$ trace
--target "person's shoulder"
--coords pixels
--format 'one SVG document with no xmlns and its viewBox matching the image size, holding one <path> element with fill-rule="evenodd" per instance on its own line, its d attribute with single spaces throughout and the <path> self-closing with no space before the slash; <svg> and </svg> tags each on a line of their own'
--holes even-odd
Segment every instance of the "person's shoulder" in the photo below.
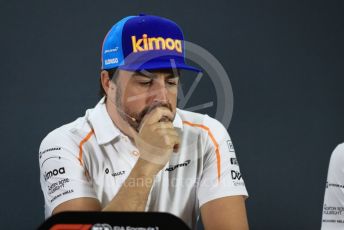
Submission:
<svg viewBox="0 0 344 230">
<path fill-rule="evenodd" d="M 177 109 L 177 113 L 180 117 L 183 122 L 184 123 L 201 124 L 203 124 L 203 121 L 206 115 L 199 113 L 189 111 L 180 109 Z"/>
<path fill-rule="evenodd" d="M 223 125 L 221 122 L 214 118 L 213 118 L 206 114 L 204 114 L 178 109 L 177 111 L 182 120 L 184 126 L 191 126 L 198 127 L 212 134 L 216 139 L 220 139 L 225 135 L 227 134 L 227 130 Z"/>
<path fill-rule="evenodd" d="M 53 130 L 46 135 L 43 139 L 41 143 L 41 147 L 44 146 L 48 146 L 60 144 L 69 144 L 76 143 L 80 142 L 81 139 L 91 131 L 92 131 L 92 128 L 89 123 L 88 120 L 89 113 L 91 113 L 92 109 L 88 109 L 90 110 L 87 110 L 85 116 L 77 118 L 77 119 L 69 123 L 63 125 Z"/>
<path fill-rule="evenodd" d="M 344 143 L 342 143 L 337 146 L 332 153 L 330 160 L 329 167 L 329 177 L 333 177 L 331 176 L 338 173 L 342 175 L 343 174 L 344 164 Z"/>
<path fill-rule="evenodd" d="M 331 161 L 334 161 L 343 163 L 343 168 L 344 166 L 344 143 L 342 143 L 338 145 L 334 150 L 331 156 Z"/>
</svg>

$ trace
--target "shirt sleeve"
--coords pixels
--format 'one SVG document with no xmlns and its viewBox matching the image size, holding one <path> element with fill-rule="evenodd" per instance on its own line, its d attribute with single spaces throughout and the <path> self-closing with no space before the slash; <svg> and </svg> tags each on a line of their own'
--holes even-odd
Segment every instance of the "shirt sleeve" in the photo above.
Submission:
<svg viewBox="0 0 344 230">
<path fill-rule="evenodd" d="M 331 230 L 344 229 L 344 144 L 340 144 L 333 152 L 330 160 L 327 179 L 325 193 L 323 208 L 322 221 L 322 230 Z"/>
<path fill-rule="evenodd" d="M 221 123 L 214 119 L 206 116 L 204 123 L 205 130 L 207 130 L 205 140 L 205 151 L 203 165 L 203 170 L 198 189 L 198 198 L 200 207 L 207 202 L 221 197 L 241 195 L 248 196 L 244 182 L 232 142 L 226 129 Z"/>
<path fill-rule="evenodd" d="M 78 158 L 79 154 L 79 149 L 72 137 L 67 134 L 59 132 L 55 130 L 51 133 L 42 141 L 39 152 L 40 181 L 42 190 L 44 195 L 45 205 L 45 216 L 46 218 L 50 216 L 55 207 L 64 202 L 73 199 L 83 197 L 89 197 L 96 198 L 96 195 L 93 189 L 91 181 L 88 176 L 87 171 L 80 162 Z"/>
</svg>

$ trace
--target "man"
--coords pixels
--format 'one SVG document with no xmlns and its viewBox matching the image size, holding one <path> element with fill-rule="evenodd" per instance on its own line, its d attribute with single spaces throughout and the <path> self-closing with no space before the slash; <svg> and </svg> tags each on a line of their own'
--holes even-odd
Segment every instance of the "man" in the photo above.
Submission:
<svg viewBox="0 0 344 230">
<path fill-rule="evenodd" d="M 344 229 L 344 144 L 341 144 L 333 151 L 329 165 L 325 194 L 323 209 L 322 222 L 321 230 L 335 230 Z"/>
<path fill-rule="evenodd" d="M 192 228 L 196 227 L 197 217 L 201 214 L 205 229 L 248 229 L 244 198 L 247 194 L 230 138 L 225 128 L 217 121 L 205 115 L 184 111 L 176 108 L 180 70 L 200 71 L 193 67 L 186 65 L 184 55 L 184 39 L 181 29 L 173 21 L 156 16 L 141 15 L 127 17 L 115 24 L 105 37 L 102 49 L 102 69 L 100 79 L 104 96 L 94 109 L 87 110 L 85 116 L 50 133 L 42 142 L 40 150 L 41 185 L 45 199 L 45 216 L 69 210 L 110 211 L 158 211 L 171 213 L 179 217 Z"/>
</svg>

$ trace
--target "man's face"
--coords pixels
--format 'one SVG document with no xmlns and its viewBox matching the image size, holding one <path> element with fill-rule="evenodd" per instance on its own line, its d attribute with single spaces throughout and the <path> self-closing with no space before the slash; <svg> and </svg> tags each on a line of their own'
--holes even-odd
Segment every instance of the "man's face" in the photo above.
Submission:
<svg viewBox="0 0 344 230">
<path fill-rule="evenodd" d="M 131 71 L 119 70 L 116 82 L 115 103 L 117 111 L 123 120 L 127 121 L 134 129 L 138 131 L 142 121 L 146 114 L 158 107 L 166 107 L 172 112 L 174 117 L 176 112 L 177 96 L 177 92 L 179 80 L 179 75 L 177 71 L 167 70 L 132 72 Z M 162 118 L 162 120 L 166 120 L 168 118 Z"/>
</svg>

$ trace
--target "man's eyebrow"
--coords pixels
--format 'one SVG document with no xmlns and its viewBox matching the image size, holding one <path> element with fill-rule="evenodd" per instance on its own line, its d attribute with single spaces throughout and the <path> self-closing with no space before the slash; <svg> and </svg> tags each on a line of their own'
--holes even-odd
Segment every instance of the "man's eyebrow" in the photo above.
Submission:
<svg viewBox="0 0 344 230">
<path fill-rule="evenodd" d="M 142 77 L 153 78 L 155 77 L 154 74 L 146 70 L 142 70 L 140 71 L 135 72 L 131 75 L 134 77 Z"/>
<path fill-rule="evenodd" d="M 169 74 L 165 77 L 168 79 L 175 78 L 179 78 L 180 77 L 178 73 L 178 75 L 176 75 L 172 73 Z"/>
<path fill-rule="evenodd" d="M 131 75 L 134 77 L 144 77 L 152 79 L 152 78 L 156 78 L 156 74 L 148 71 L 146 70 L 141 70 L 143 71 L 135 72 Z M 173 73 L 166 73 L 165 77 L 168 79 L 175 78 L 179 78 L 180 73 L 178 71 L 178 74 L 176 75 Z"/>
</svg>

